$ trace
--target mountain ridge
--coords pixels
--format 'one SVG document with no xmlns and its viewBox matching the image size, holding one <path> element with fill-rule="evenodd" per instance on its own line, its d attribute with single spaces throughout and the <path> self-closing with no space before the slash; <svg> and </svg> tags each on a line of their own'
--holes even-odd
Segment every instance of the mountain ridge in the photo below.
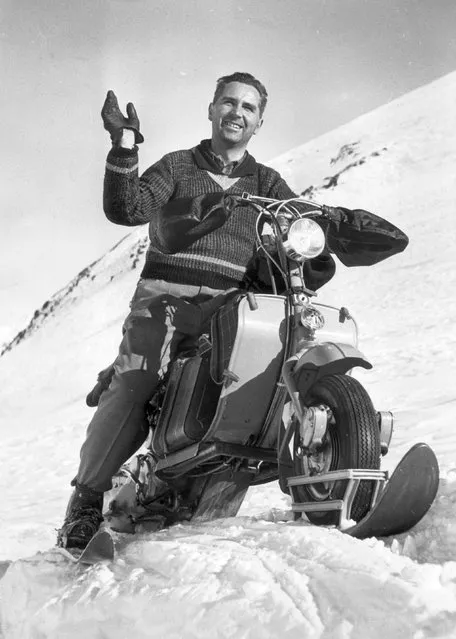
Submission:
<svg viewBox="0 0 456 639">
<path fill-rule="evenodd" d="M 405 141 L 405 148 L 410 140 L 410 131 L 424 120 L 427 124 L 432 118 L 435 123 L 441 120 L 435 107 L 439 104 L 452 104 L 456 94 L 456 71 L 414 90 L 366 113 L 345 124 L 279 156 L 268 164 L 277 170 L 296 192 L 310 200 L 319 200 L 327 204 L 336 204 L 334 197 L 345 200 L 338 203 L 348 206 L 359 207 L 361 198 L 355 198 L 354 189 L 340 189 L 344 184 L 356 182 L 360 175 L 359 170 L 373 172 L 377 180 L 388 179 L 389 170 L 382 169 L 386 162 L 390 168 L 399 163 L 398 155 L 404 145 L 403 140 L 397 137 L 397 115 L 402 120 L 401 133 Z M 0 349 L 0 358 L 35 333 L 47 318 L 83 288 L 83 284 L 94 280 L 111 265 L 110 256 L 115 255 L 118 260 L 113 272 L 113 277 L 138 266 L 147 247 L 146 227 L 141 227 L 127 235 L 102 256 L 83 269 L 66 285 L 44 302 L 41 308 L 35 310 L 28 324 Z M 382 209 L 391 221 L 395 221 L 397 215 L 392 206 L 388 205 Z M 362 136 L 361 129 L 375 121 L 377 125 Z M 381 208 L 378 201 L 367 202 L 366 207 Z M 421 108 L 410 109 L 410 103 Z M 455 131 L 456 127 L 456 117 L 453 116 Z M 432 117 L 433 108 L 436 115 Z"/>
</svg>

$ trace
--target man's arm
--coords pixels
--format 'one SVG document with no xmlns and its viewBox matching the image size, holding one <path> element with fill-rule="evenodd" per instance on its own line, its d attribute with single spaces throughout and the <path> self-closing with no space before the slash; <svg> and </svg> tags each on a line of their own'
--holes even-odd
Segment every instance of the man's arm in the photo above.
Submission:
<svg viewBox="0 0 456 639">
<path fill-rule="evenodd" d="M 186 249 L 199 239 L 224 225 L 229 218 L 236 203 L 236 199 L 223 192 L 217 192 L 191 197 L 183 197 L 174 199 L 163 206 L 149 226 L 149 236 L 152 244 L 163 253 L 175 253 Z"/>
<path fill-rule="evenodd" d="M 291 189 L 283 178 L 276 171 L 272 171 L 273 179 L 272 185 L 270 189 L 269 193 L 267 197 L 283 200 L 298 197 L 298 195 Z M 300 206 L 302 210 L 313 210 L 316 208 L 310 204 L 302 204 Z"/>
<path fill-rule="evenodd" d="M 139 179 L 138 168 L 138 145 L 145 140 L 140 132 L 139 119 L 133 104 L 128 102 L 126 109 L 127 117 L 122 113 L 119 107 L 117 98 L 113 91 L 108 91 L 101 113 L 105 129 L 109 132 L 113 146 L 107 157 L 104 182 L 103 205 L 107 218 L 114 223 L 129 226 L 144 224 L 150 222 L 154 215 L 170 198 L 174 189 L 174 184 L 170 157 L 166 156 L 151 167 Z"/>
<path fill-rule="evenodd" d="M 271 170 L 272 178 L 272 183 L 267 196 L 275 199 L 284 200 L 292 198 L 297 197 L 297 196 L 288 185 L 285 180 L 281 177 L 279 173 Z"/>
<path fill-rule="evenodd" d="M 104 181 L 103 200 L 103 207 L 107 218 L 114 223 L 129 226 L 147 224 L 170 198 L 174 189 L 174 183 L 170 158 L 166 156 L 147 169 L 140 178 L 138 172 L 138 153 L 136 148 L 130 149 L 119 147 L 113 147 L 109 153 L 107 159 Z"/>
</svg>

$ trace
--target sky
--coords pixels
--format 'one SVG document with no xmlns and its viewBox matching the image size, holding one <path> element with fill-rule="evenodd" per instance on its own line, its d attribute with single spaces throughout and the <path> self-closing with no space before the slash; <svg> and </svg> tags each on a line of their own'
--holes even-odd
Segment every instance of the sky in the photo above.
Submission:
<svg viewBox="0 0 456 639">
<path fill-rule="evenodd" d="M 210 133 L 207 111 L 217 77 L 238 70 L 252 72 L 266 85 L 270 96 L 264 127 L 254 140 L 250 151 L 263 163 L 394 98 L 454 70 L 456 55 L 456 5 L 453 0 L 296 0 L 176 0 L 93 0 L 63 1 L 3 0 L 0 9 L 1 28 L 0 53 L 2 96 L 0 118 L 2 122 L 0 272 L 0 341 L 23 326 L 45 301 L 90 262 L 98 258 L 130 230 L 107 222 L 101 205 L 104 161 L 110 143 L 99 113 L 108 89 L 116 91 L 121 105 L 134 101 L 146 141 L 139 152 L 141 171 L 168 151 L 192 146 Z"/>
<path fill-rule="evenodd" d="M 456 622 L 456 357 L 456 268 L 454 206 L 456 197 L 456 71 L 294 151 L 273 164 L 299 189 L 304 188 L 303 172 L 316 187 L 315 201 L 354 207 L 360 202 L 405 230 L 411 241 L 405 251 L 371 267 L 346 268 L 337 260 L 336 276 L 318 292 L 317 302 L 347 307 L 359 325 L 360 349 L 373 365 L 371 371 L 355 367 L 353 374 L 364 385 L 377 410 L 391 410 L 396 418 L 390 449 L 381 462 L 382 469 L 391 471 L 414 442 L 426 442 L 436 453 L 440 467 L 439 492 L 430 510 L 412 530 L 391 538 L 358 540 L 336 530 L 293 520 L 289 497 L 280 492 L 276 482 L 250 488 L 238 516 L 210 522 L 189 522 L 160 532 L 118 536 L 115 561 L 79 571 L 54 548 L 57 528 L 61 525 L 87 424 L 93 413 L 83 402 L 99 368 L 111 361 L 119 340 L 126 307 L 137 279 L 138 230 L 103 258 L 77 286 L 64 289 L 59 303 L 38 318 L 34 329 L 0 358 L 0 635 L 7 639 L 126 639 L 234 639 L 455 639 Z M 325 189 L 327 176 L 340 176 L 336 186 Z M 235 371 L 242 355 L 237 349 L 229 368 Z"/>
</svg>

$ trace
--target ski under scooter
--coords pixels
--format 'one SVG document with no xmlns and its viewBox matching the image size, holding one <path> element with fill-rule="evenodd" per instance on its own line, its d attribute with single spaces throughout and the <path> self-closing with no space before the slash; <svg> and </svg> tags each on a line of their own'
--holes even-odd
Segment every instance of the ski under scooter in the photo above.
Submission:
<svg viewBox="0 0 456 639">
<path fill-rule="evenodd" d="M 434 501 L 439 485 L 439 468 L 436 456 L 430 447 L 424 443 L 418 443 L 411 448 L 400 461 L 390 479 L 386 471 L 359 469 L 350 469 L 330 472 L 313 478 L 301 476 L 291 477 L 287 480 L 292 496 L 296 486 L 343 480 L 347 480 L 347 487 L 344 499 L 318 503 L 293 500 L 292 510 L 296 513 L 336 510 L 340 512 L 339 528 L 342 532 L 360 539 L 371 537 L 385 537 L 403 533 L 414 527 L 425 515 Z M 350 508 L 360 481 L 375 481 L 378 487 L 374 493 L 372 506 L 367 515 L 357 523 L 350 520 Z"/>
</svg>

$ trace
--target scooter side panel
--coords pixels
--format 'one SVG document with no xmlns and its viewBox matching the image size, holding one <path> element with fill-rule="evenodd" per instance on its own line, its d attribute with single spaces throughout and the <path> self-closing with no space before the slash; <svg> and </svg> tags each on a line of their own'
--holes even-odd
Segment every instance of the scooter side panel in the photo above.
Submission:
<svg viewBox="0 0 456 639">
<path fill-rule="evenodd" d="M 286 298 L 281 296 L 255 295 L 258 308 L 251 310 L 247 297 L 241 300 L 238 309 L 238 328 L 222 388 L 217 411 L 211 426 L 204 440 L 244 444 L 253 436 L 257 435 L 262 427 L 277 383 L 280 378 L 284 354 L 286 330 Z"/>
</svg>

